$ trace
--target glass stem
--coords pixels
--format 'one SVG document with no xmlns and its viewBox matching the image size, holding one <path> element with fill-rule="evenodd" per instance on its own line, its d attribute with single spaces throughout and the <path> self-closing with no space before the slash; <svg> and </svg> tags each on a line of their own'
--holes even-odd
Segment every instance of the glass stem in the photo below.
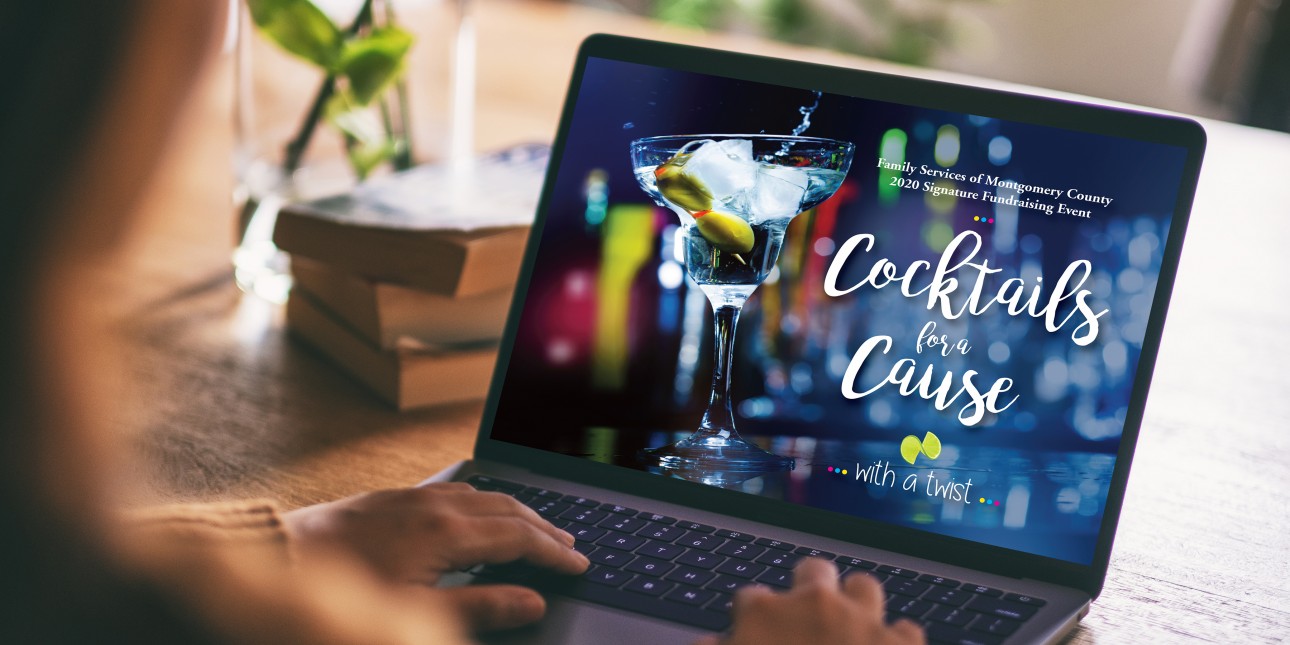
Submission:
<svg viewBox="0 0 1290 645">
<path fill-rule="evenodd" d="M 711 396 L 699 430 L 702 435 L 712 438 L 726 439 L 737 436 L 729 397 L 731 380 L 732 356 L 736 327 L 741 307 L 726 304 L 714 307 L 714 364 Z"/>
</svg>

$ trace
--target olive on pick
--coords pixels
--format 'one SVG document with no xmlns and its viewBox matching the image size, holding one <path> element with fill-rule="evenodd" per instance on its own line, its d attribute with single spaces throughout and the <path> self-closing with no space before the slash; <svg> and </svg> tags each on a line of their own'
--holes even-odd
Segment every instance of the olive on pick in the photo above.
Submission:
<svg viewBox="0 0 1290 645">
<path fill-rule="evenodd" d="M 737 215 L 711 210 L 702 210 L 692 214 L 696 222 L 696 226 L 703 238 L 719 250 L 735 253 L 746 253 L 752 250 L 754 243 L 754 233 L 748 222 Z"/>
<path fill-rule="evenodd" d="M 702 182 L 684 171 L 685 163 L 691 154 L 683 153 L 672 157 L 654 169 L 658 189 L 665 199 L 689 212 L 703 211 L 712 208 L 713 195 Z"/>
</svg>

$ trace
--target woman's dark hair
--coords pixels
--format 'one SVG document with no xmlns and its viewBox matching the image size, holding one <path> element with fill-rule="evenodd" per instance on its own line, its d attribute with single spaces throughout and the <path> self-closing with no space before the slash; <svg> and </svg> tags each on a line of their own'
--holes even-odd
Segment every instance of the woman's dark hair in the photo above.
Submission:
<svg viewBox="0 0 1290 645">
<path fill-rule="evenodd" d="M 35 491 L 37 439 L 51 425 L 39 406 L 50 404 L 47 393 L 37 392 L 31 376 L 40 357 L 33 344 L 36 274 L 60 227 L 57 199 L 75 188 L 74 168 L 119 75 L 131 73 L 121 68 L 139 3 L 135 0 L 16 0 L 0 4 L 0 136 L 0 339 L 0 600 L 0 641 L 17 643 L 134 642 L 171 639 L 184 631 L 171 603 L 147 585 L 114 573 L 102 553 L 102 536 L 88 535 L 73 520 L 51 510 Z"/>
</svg>

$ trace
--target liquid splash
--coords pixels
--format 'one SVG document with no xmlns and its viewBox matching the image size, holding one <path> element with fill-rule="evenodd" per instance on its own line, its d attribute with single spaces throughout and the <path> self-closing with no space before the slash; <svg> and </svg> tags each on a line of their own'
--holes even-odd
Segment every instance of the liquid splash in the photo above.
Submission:
<svg viewBox="0 0 1290 645">
<path fill-rule="evenodd" d="M 809 106 L 805 106 L 799 107 L 799 112 L 803 117 L 801 122 L 792 131 L 792 135 L 796 136 L 800 135 L 810 127 L 811 123 L 811 116 L 818 107 L 822 95 L 822 91 L 814 91 L 815 101 Z"/>
<path fill-rule="evenodd" d="M 814 92 L 814 100 L 812 104 L 808 106 L 804 105 L 797 109 L 802 116 L 802 120 L 791 132 L 792 136 L 799 136 L 809 128 L 811 124 L 811 117 L 814 111 L 818 108 L 823 92 L 818 90 Z M 786 156 L 792 143 L 784 142 L 777 156 Z"/>
</svg>

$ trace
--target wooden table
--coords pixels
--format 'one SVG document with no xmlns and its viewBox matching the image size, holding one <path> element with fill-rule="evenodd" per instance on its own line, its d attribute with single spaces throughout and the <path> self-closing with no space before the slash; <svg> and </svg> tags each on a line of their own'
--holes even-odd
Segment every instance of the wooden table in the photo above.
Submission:
<svg viewBox="0 0 1290 645">
<path fill-rule="evenodd" d="M 1209 122 L 1210 145 L 1105 592 L 1068 642 L 1277 642 L 1290 638 L 1290 512 L 1290 467 L 1280 452 L 1290 448 L 1290 296 L 1290 274 L 1276 265 L 1290 239 L 1290 136 Z M 283 333 L 280 309 L 240 296 L 230 277 L 231 216 L 229 63 L 222 59 L 205 78 L 121 261 L 105 269 L 108 306 L 130 355 L 133 402 L 109 413 L 116 427 L 128 432 L 149 466 L 147 484 L 134 501 L 205 500 L 268 495 L 294 507 L 374 488 L 409 484 L 469 454 L 482 406 L 471 403 L 409 414 L 394 413 Z M 883 70 L 893 66 L 828 53 L 660 26 L 640 19 L 563 5 L 486 0 L 479 2 L 479 148 L 486 149 L 521 140 L 551 139 L 577 42 L 594 30 L 629 34 Z M 948 80 L 973 80 L 921 71 Z"/>
</svg>

